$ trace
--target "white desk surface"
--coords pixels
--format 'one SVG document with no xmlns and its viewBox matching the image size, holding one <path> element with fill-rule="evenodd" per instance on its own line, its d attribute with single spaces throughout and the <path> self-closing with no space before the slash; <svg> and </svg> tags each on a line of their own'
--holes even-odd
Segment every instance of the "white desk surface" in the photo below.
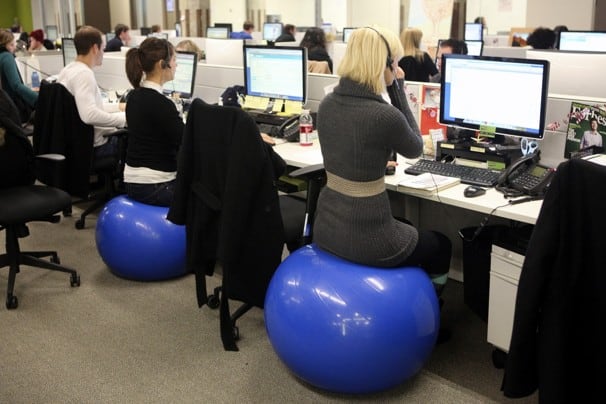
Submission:
<svg viewBox="0 0 606 404">
<path fill-rule="evenodd" d="M 535 224 L 543 201 L 531 201 L 509 206 L 501 206 L 507 204 L 508 200 L 500 193 L 493 188 L 488 188 L 486 194 L 478 197 L 470 198 L 462 196 L 467 184 L 460 184 L 428 197 L 413 195 L 419 198 L 426 199 L 486 214 L 491 213 L 494 208 L 499 207 L 492 215 L 529 224 Z M 318 140 L 314 140 L 314 144 L 310 146 L 301 146 L 297 143 L 287 143 L 276 145 L 275 150 L 290 166 L 301 167 L 322 163 L 323 160 Z M 403 172 L 408 165 L 401 157 L 395 175 L 385 177 L 386 187 L 389 191 L 403 192 L 397 189 L 397 184 L 406 178 L 411 176 Z"/>
</svg>

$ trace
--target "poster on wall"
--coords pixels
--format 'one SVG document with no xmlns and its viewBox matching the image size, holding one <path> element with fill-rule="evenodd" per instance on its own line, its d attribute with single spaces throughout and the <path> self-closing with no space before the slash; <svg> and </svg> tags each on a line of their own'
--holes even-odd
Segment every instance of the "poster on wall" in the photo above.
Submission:
<svg viewBox="0 0 606 404">
<path fill-rule="evenodd" d="M 439 38 L 450 38 L 451 23 L 453 8 L 453 0 L 411 0 L 410 5 L 409 19 L 407 26 L 419 28 L 423 33 L 422 44 L 427 48 L 436 44 Z"/>
</svg>

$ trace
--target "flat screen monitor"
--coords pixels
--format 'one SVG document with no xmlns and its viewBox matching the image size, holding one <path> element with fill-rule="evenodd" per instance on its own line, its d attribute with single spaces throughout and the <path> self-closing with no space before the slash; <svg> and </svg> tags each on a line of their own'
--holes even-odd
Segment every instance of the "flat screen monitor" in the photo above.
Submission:
<svg viewBox="0 0 606 404">
<path fill-rule="evenodd" d="M 465 41 L 469 40 L 482 41 L 483 39 L 483 24 L 479 23 L 465 23 L 464 39 Z"/>
<path fill-rule="evenodd" d="M 482 55 L 483 45 L 483 41 L 469 40 L 465 40 L 465 42 L 467 46 L 468 52 L 467 54 L 473 56 L 480 56 Z"/>
<path fill-rule="evenodd" d="M 214 27 L 219 27 L 228 28 L 228 29 L 230 33 L 233 32 L 233 27 L 232 23 L 213 23 Z"/>
<path fill-rule="evenodd" d="M 488 133 L 533 138 L 542 138 L 545 122 L 549 75 L 549 62 L 544 60 L 519 59 L 447 54 L 442 57 L 442 67 L 439 122 L 445 125 Z"/>
<path fill-rule="evenodd" d="M 207 27 L 206 30 L 206 37 L 208 38 L 219 39 L 229 39 L 230 35 L 230 32 L 228 28 L 224 27 Z"/>
<path fill-rule="evenodd" d="M 74 38 L 62 38 L 61 43 L 61 47 L 64 67 L 65 66 L 70 63 L 76 59 L 77 53 L 74 42 Z"/>
<path fill-rule="evenodd" d="M 344 28 L 343 29 L 343 41 L 344 43 L 348 43 L 349 38 L 351 34 L 356 28 L 348 27 Z"/>
<path fill-rule="evenodd" d="M 58 29 L 56 25 L 48 25 L 45 27 L 46 37 L 48 39 L 54 42 L 58 37 Z"/>
<path fill-rule="evenodd" d="M 163 92 L 166 94 L 178 93 L 180 98 L 185 99 L 189 99 L 193 96 L 197 66 L 197 52 L 192 52 L 176 51 L 176 60 L 177 66 L 174 78 L 172 81 L 166 82 L 163 86 Z"/>
<path fill-rule="evenodd" d="M 560 31 L 559 50 L 566 51 L 575 51 L 598 52 L 606 52 L 606 31 Z"/>
<path fill-rule="evenodd" d="M 106 43 L 108 42 L 115 37 L 115 33 L 113 32 L 109 32 L 105 34 L 106 38 Z"/>
<path fill-rule="evenodd" d="M 282 23 L 276 22 L 265 22 L 263 25 L 263 40 L 271 42 L 275 42 L 275 40 L 281 35 L 283 27 Z"/>
<path fill-rule="evenodd" d="M 247 95 L 276 99 L 290 100 L 305 103 L 306 97 L 307 65 L 307 55 L 306 48 L 298 47 L 278 47 L 255 45 L 244 45 L 243 50 L 245 87 Z"/>
<path fill-rule="evenodd" d="M 141 36 L 146 36 L 150 34 L 151 32 L 151 27 L 142 27 L 141 26 L 140 31 Z"/>
</svg>

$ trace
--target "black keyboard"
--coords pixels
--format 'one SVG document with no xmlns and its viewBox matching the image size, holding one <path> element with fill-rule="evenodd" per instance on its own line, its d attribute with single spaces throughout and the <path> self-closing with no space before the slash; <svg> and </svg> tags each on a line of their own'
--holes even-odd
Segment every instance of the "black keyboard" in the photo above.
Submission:
<svg viewBox="0 0 606 404">
<path fill-rule="evenodd" d="M 500 175 L 499 171 L 492 170 L 485 168 L 471 167 L 462 165 L 458 165 L 450 163 L 443 163 L 438 161 L 425 159 L 419 159 L 415 164 L 405 169 L 405 173 L 414 175 L 418 175 L 427 172 L 440 175 L 459 178 L 462 183 L 485 187 L 490 187 L 495 186 Z"/>
</svg>

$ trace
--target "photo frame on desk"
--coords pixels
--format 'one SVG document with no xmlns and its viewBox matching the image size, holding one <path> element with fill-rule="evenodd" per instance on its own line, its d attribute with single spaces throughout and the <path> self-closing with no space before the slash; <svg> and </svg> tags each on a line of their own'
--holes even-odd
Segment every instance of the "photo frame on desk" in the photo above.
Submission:
<svg viewBox="0 0 606 404">
<path fill-rule="evenodd" d="M 565 158 L 571 158 L 580 151 L 592 148 L 590 154 L 597 152 L 603 152 L 604 146 L 606 142 L 606 111 L 605 106 L 591 105 L 578 102 L 572 102 L 568 119 L 568 125 L 566 138 L 565 153 Z"/>
</svg>

